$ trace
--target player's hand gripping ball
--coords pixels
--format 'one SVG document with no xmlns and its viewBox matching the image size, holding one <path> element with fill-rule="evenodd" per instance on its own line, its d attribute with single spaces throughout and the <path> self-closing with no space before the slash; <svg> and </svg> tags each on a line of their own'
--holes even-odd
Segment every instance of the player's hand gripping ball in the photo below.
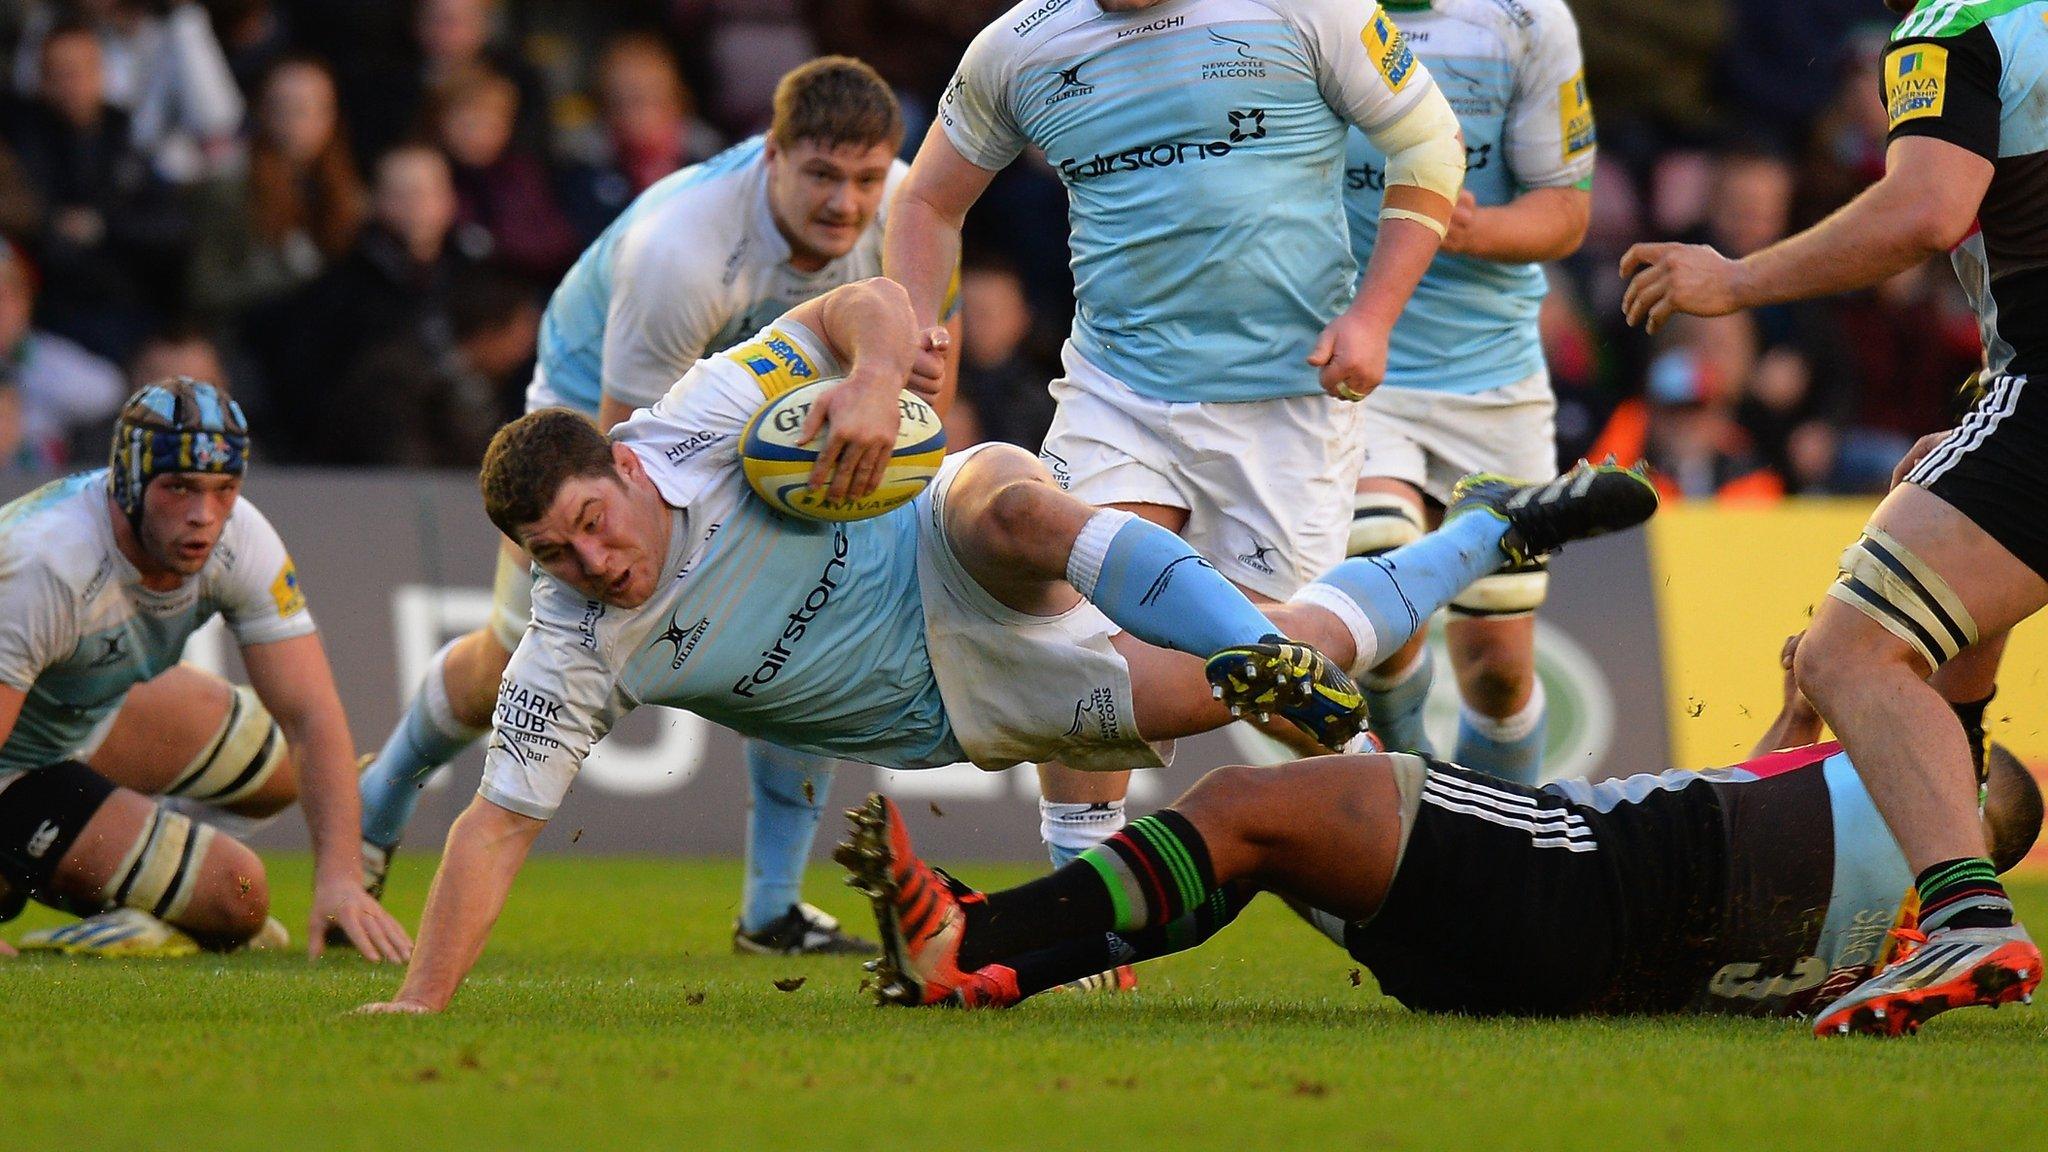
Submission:
<svg viewBox="0 0 2048 1152">
<path fill-rule="evenodd" d="M 822 431 L 807 444 L 796 443 L 811 405 L 844 378 L 832 377 L 811 382 L 769 401 L 747 422 L 740 450 L 745 475 L 755 492 L 777 510 L 802 518 L 819 521 L 850 521 L 880 516 L 912 500 L 929 484 L 943 461 L 946 441 L 940 417 L 925 399 L 906 389 L 899 395 L 900 424 L 896 442 L 878 487 L 870 495 L 831 502 L 823 488 L 814 490 L 807 486 L 811 470 L 825 444 L 828 430 Z"/>
</svg>

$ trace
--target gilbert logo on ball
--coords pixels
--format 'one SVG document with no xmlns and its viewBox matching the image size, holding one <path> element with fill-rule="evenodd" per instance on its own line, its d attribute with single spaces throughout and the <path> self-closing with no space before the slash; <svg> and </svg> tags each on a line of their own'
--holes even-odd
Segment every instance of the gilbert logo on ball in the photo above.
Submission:
<svg viewBox="0 0 2048 1152">
<path fill-rule="evenodd" d="M 900 423 L 897 439 L 878 488 L 867 496 L 837 501 L 827 500 L 825 490 L 808 487 L 809 475 L 827 439 L 829 428 L 804 445 L 797 442 L 812 405 L 843 378 L 817 379 L 768 401 L 747 423 L 740 451 L 745 474 L 754 491 L 776 509 L 804 519 L 823 521 L 851 521 L 882 515 L 912 500 L 929 484 L 945 457 L 945 436 L 938 413 L 922 398 L 905 389 L 898 397 Z"/>
</svg>

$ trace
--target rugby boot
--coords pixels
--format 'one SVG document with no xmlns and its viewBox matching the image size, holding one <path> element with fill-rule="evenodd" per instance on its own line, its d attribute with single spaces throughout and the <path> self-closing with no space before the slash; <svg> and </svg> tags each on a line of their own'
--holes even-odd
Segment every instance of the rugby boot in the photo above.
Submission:
<svg viewBox="0 0 2048 1152">
<path fill-rule="evenodd" d="M 1341 750 L 1368 726 L 1364 694 L 1352 677 L 1311 647 L 1271 633 L 1258 643 L 1227 648 L 1210 656 L 1204 668 L 1215 699 L 1225 702 L 1234 717 L 1253 712 L 1263 721 L 1276 713 L 1298 726 L 1313 739 L 1332 751 Z"/>
<path fill-rule="evenodd" d="M 94 915 L 70 924 L 28 933 L 17 942 L 21 952 L 38 952 L 72 956 L 97 956 L 123 958 L 181 958 L 199 954 L 199 944 L 183 931 L 141 910 L 123 907 Z"/>
<path fill-rule="evenodd" d="M 1626 469 L 1610 460 L 1597 465 L 1583 461 L 1552 481 L 1530 484 L 1486 472 L 1468 475 L 1455 485 L 1445 519 L 1474 514 L 1491 515 L 1508 524 L 1508 532 L 1499 545 L 1512 564 L 1525 564 L 1556 551 L 1567 543 L 1634 527 L 1652 517 L 1660 499 L 1644 465 Z"/>
<path fill-rule="evenodd" d="M 808 903 L 790 905 L 785 914 L 754 932 L 745 932 L 741 924 L 734 922 L 733 944 L 736 953 L 781 956 L 871 954 L 876 950 L 877 944 L 844 932 L 838 919 Z"/>
<path fill-rule="evenodd" d="M 2010 1002 L 2028 1002 L 2041 979 L 2043 955 L 2021 926 L 1943 929 L 1920 938 L 1918 933 L 1900 935 L 1920 942 L 1856 988 L 1823 1009 L 1814 1021 L 1814 1034 L 1822 1037 L 1854 1033 L 1893 1036 L 1915 1033 L 1929 1019 L 1945 1011 L 1972 1006 L 1996 1007 Z"/>
<path fill-rule="evenodd" d="M 978 891 L 958 896 L 951 880 L 915 856 L 899 809 L 885 797 L 874 793 L 858 808 L 848 811 L 852 837 L 835 851 L 835 859 L 851 872 L 847 883 L 870 898 L 880 935 L 882 955 L 873 970 L 878 1003 L 916 1006 L 941 1003 L 971 979 L 958 965 L 958 951 L 966 924 L 961 904 L 983 899 Z"/>
</svg>

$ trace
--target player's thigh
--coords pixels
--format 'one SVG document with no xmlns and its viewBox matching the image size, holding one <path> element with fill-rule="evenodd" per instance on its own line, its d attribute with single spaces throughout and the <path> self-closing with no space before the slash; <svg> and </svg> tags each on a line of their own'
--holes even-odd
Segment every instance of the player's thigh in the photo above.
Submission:
<svg viewBox="0 0 2048 1152">
<path fill-rule="evenodd" d="M 87 759 L 94 770 L 119 785 L 150 796 L 166 792 L 196 759 L 203 755 L 219 736 L 233 706 L 232 685 L 220 677 L 190 665 L 178 664 L 130 689 L 107 735 Z"/>
</svg>

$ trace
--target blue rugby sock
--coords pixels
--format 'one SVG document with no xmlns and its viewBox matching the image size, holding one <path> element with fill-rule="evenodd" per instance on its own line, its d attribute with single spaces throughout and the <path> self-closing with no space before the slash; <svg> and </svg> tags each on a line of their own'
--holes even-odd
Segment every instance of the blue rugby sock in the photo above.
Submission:
<svg viewBox="0 0 2048 1152">
<path fill-rule="evenodd" d="M 740 922 L 743 931 L 756 932 L 774 922 L 800 901 L 803 875 L 825 807 L 835 762 L 815 754 L 787 750 L 754 738 L 744 744 L 752 795 L 747 827 L 746 866 Z"/>
<path fill-rule="evenodd" d="M 1090 519 L 1077 538 L 1068 562 L 1068 581 L 1115 623 L 1144 642 L 1206 658 L 1226 648 L 1255 643 L 1279 630 L 1240 590 L 1205 561 L 1177 535 L 1126 512 L 1104 510 Z"/>
<path fill-rule="evenodd" d="M 1472 582 L 1497 570 L 1508 559 L 1498 546 L 1508 530 L 1505 522 L 1481 512 L 1456 517 L 1416 542 L 1379 555 L 1348 559 L 1299 592 L 1296 598 L 1325 608 L 1343 620 L 1353 633 L 1358 649 L 1352 669 L 1369 668 L 1404 645 L 1435 613 Z"/>
<path fill-rule="evenodd" d="M 431 658 L 422 681 L 401 720 L 360 778 L 362 838 L 387 849 L 398 843 L 417 806 L 420 791 L 433 773 L 485 734 L 488 729 L 467 727 L 453 716 L 444 681 L 446 659 L 455 642 L 450 642 Z"/>
<path fill-rule="evenodd" d="M 1415 666 L 1390 678 L 1368 677 L 1363 683 L 1371 730 L 1388 750 L 1413 752 L 1427 757 L 1435 754 L 1424 726 L 1425 709 L 1434 680 L 1435 662 L 1433 654 L 1426 648 L 1418 655 Z"/>
<path fill-rule="evenodd" d="M 1516 716 L 1496 720 L 1476 714 L 1469 707 L 1462 710 L 1454 761 L 1461 766 L 1519 783 L 1535 784 L 1541 776 L 1547 731 L 1547 705 L 1539 681 L 1529 702 Z"/>
</svg>

